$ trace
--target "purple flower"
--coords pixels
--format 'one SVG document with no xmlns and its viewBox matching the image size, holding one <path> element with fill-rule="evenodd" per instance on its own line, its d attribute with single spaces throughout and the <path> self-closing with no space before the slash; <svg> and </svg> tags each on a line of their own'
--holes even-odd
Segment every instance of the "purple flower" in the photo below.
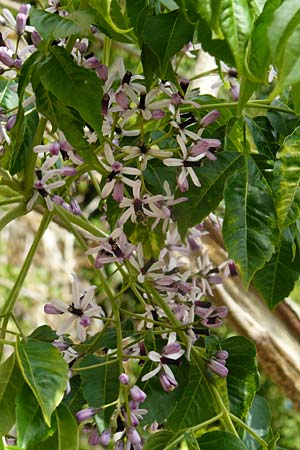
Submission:
<svg viewBox="0 0 300 450">
<path fill-rule="evenodd" d="M 105 429 L 100 436 L 98 443 L 99 444 L 103 446 L 103 447 L 107 447 L 111 439 L 111 431 L 109 429 Z"/>
<path fill-rule="evenodd" d="M 75 414 L 76 418 L 78 422 L 82 422 L 90 419 L 94 417 L 97 412 L 97 409 L 93 407 L 89 407 L 91 408 L 86 408 L 79 411 Z"/>
<path fill-rule="evenodd" d="M 220 116 L 220 112 L 217 110 L 212 110 L 201 119 L 200 124 L 202 127 L 206 127 L 211 124 L 215 122 Z"/>
<path fill-rule="evenodd" d="M 136 385 L 130 389 L 130 393 L 132 398 L 136 403 L 140 403 L 144 402 L 147 397 L 147 396 L 144 391 L 143 391 Z"/>
<path fill-rule="evenodd" d="M 18 36 L 21 36 L 25 30 L 27 18 L 25 14 L 19 12 L 16 17 L 16 32 Z"/>
<path fill-rule="evenodd" d="M 214 359 L 212 359 L 207 362 L 207 366 L 211 371 L 217 375 L 222 378 L 225 378 L 228 374 L 228 370 L 223 363 Z"/>
<path fill-rule="evenodd" d="M 121 373 L 119 377 L 119 380 L 122 385 L 128 385 L 129 381 L 129 376 L 125 373 Z"/>
</svg>

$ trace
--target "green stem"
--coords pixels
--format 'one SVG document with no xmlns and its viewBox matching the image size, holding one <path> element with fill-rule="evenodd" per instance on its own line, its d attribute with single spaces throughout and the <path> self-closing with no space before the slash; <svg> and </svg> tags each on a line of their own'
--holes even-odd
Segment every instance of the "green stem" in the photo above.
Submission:
<svg viewBox="0 0 300 450">
<path fill-rule="evenodd" d="M 103 366 L 107 365 L 114 364 L 116 363 L 116 359 L 115 359 L 105 362 L 92 365 L 83 367 L 72 367 L 72 371 L 75 372 L 79 372 L 88 370 Z"/>
<path fill-rule="evenodd" d="M 17 197 L 12 197 L 2 201 L 0 201 L 0 206 L 4 206 L 6 205 L 18 203 L 23 200 L 23 197 L 21 196 L 15 196 Z"/>
<path fill-rule="evenodd" d="M 234 415 L 235 414 L 230 413 L 230 416 L 233 421 L 237 423 L 243 428 L 250 434 L 254 437 L 256 441 L 260 444 L 263 449 L 268 450 L 269 447 L 268 446 L 267 442 L 259 436 L 258 436 L 256 432 L 252 430 L 249 426 L 240 419 Z"/>
<path fill-rule="evenodd" d="M 223 417 L 224 423 L 227 427 L 230 432 L 238 438 L 239 438 L 239 436 L 232 422 L 230 413 L 224 404 L 222 399 L 217 388 L 213 385 L 211 385 L 211 387 L 214 393 L 215 397 L 216 400 L 223 414 Z"/>
<path fill-rule="evenodd" d="M 2 229 L 9 223 L 15 219 L 24 215 L 27 213 L 25 204 L 24 203 L 20 203 L 20 204 L 11 210 L 6 213 L 0 220 L 0 230 Z"/>
<path fill-rule="evenodd" d="M 33 186 L 35 173 L 36 162 L 38 154 L 31 150 L 29 154 L 26 166 L 24 173 L 24 182 L 25 198 L 29 197 L 31 191 Z M 41 117 L 33 140 L 32 147 L 33 148 L 41 143 L 47 122 L 47 118 Z"/>
<path fill-rule="evenodd" d="M 109 66 L 110 55 L 111 45 L 111 39 L 107 36 L 104 37 L 103 50 L 103 58 L 102 56 L 103 64 L 105 64 L 107 66 Z"/>
<path fill-rule="evenodd" d="M 284 108 L 268 104 L 267 101 L 263 103 L 259 100 L 255 100 L 250 102 L 249 102 L 243 107 L 245 108 L 249 108 L 264 109 L 276 111 L 296 115 L 294 111 L 288 107 Z M 231 108 L 238 108 L 238 103 L 236 102 L 221 102 L 217 103 L 212 103 L 203 105 L 199 105 L 198 110 L 224 109 Z M 189 106 L 191 107 L 183 107 L 181 110 L 182 112 L 187 111 L 194 109 L 194 107 Z"/>
<path fill-rule="evenodd" d="M 2 326 L 0 337 L 1 339 L 5 338 L 6 330 L 10 315 L 13 309 L 23 284 L 27 275 L 36 251 L 44 233 L 48 226 L 50 222 L 52 217 L 52 212 L 46 211 L 42 219 L 38 230 L 28 253 L 13 287 L 5 303 L 1 313 L 5 315 Z M 3 346 L 1 343 L 0 348 L 0 359 L 1 359 L 3 350 Z"/>
</svg>

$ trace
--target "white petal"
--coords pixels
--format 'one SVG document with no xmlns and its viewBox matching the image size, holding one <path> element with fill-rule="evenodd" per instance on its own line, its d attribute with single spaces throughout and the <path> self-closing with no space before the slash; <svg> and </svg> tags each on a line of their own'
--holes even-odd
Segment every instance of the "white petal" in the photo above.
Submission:
<svg viewBox="0 0 300 450">
<path fill-rule="evenodd" d="M 160 371 L 161 367 L 159 364 L 155 369 L 151 371 L 142 377 L 141 381 L 145 381 L 153 377 Z"/>
</svg>

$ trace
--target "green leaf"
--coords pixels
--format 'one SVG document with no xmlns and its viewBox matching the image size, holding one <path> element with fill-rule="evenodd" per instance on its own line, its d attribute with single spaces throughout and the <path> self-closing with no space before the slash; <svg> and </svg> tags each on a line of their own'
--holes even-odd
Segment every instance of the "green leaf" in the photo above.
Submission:
<svg viewBox="0 0 300 450">
<path fill-rule="evenodd" d="M 212 31 L 212 40 L 219 39 L 223 40 L 224 38 L 222 31 L 220 28 L 219 18 L 220 10 L 222 2 L 221 0 L 213 0 L 199 1 L 195 2 L 192 0 L 186 0 L 185 3 L 186 7 L 195 14 L 198 18 L 202 18 L 208 24 Z"/>
<path fill-rule="evenodd" d="M 217 450 L 215 449 L 222 450 L 247 450 L 247 448 L 242 441 L 232 434 L 228 432 L 219 430 L 204 434 L 198 441 L 201 450 Z"/>
<path fill-rule="evenodd" d="M 281 148 L 277 154 L 277 160 L 274 167 L 274 175 L 273 188 L 275 203 L 278 219 L 280 229 L 283 230 L 297 219 L 300 214 L 300 131 L 300 127 L 297 127 L 291 135 L 286 138 Z"/>
<path fill-rule="evenodd" d="M 263 11 L 256 21 L 254 29 L 252 33 L 249 48 L 250 49 L 247 60 L 247 75 L 250 80 L 262 83 L 266 83 L 269 69 L 271 55 L 270 50 L 270 45 L 268 41 L 268 34 L 270 26 L 277 8 L 281 4 L 282 0 L 268 0 L 265 4 Z"/>
<path fill-rule="evenodd" d="M 41 448 L 44 450 L 79 450 L 79 443 L 78 426 L 73 416 L 65 404 L 61 404 L 56 410 L 54 414 L 54 418 L 56 423 L 57 432 L 52 436 L 41 444 L 37 444 L 31 447 L 27 450 L 41 450 Z"/>
<path fill-rule="evenodd" d="M 284 300 L 290 293 L 293 290 L 295 281 L 299 278 L 300 272 L 300 253 L 297 245 L 296 254 L 294 248 L 294 242 L 290 230 L 286 229 L 280 236 L 280 240 L 270 261 L 265 264 L 263 268 L 256 273 L 253 279 L 253 283 L 271 309 L 272 309 L 280 302 Z"/>
<path fill-rule="evenodd" d="M 273 130 L 269 120 L 266 116 L 258 116 L 253 119 L 248 117 L 247 116 L 245 120 L 251 132 L 253 140 L 259 153 L 268 157 L 274 159 L 279 146 L 275 138 Z"/>
<path fill-rule="evenodd" d="M 254 399 L 253 403 L 249 411 L 246 423 L 257 435 L 265 440 L 269 432 L 271 417 L 270 409 L 266 401 L 263 397 L 256 395 Z M 243 442 L 248 450 L 257 450 L 260 448 L 260 444 L 255 440 L 253 436 L 246 432 Z"/>
<path fill-rule="evenodd" d="M 246 45 L 250 36 L 252 29 L 252 24 L 253 20 L 248 2 L 247 0 L 221 0 L 219 22 L 225 38 L 235 59 L 235 65 L 239 73 L 243 72 Z"/>
<path fill-rule="evenodd" d="M 34 330 L 28 337 L 27 339 L 31 341 L 35 341 L 52 342 L 56 339 L 58 338 L 58 337 L 55 331 L 51 329 L 48 325 L 42 325 Z"/>
<path fill-rule="evenodd" d="M 295 128 L 300 125 L 300 118 L 290 112 L 283 112 L 271 110 L 267 111 L 267 116 L 275 132 L 280 134 L 285 137 L 293 133 Z M 277 106 L 281 108 L 286 108 L 286 105 L 278 100 L 274 100 L 271 105 L 273 106 Z"/>
<path fill-rule="evenodd" d="M 80 367 L 82 368 L 98 364 L 103 364 L 101 366 L 84 370 L 79 373 L 82 381 L 82 389 L 83 395 L 89 405 L 89 406 L 100 407 L 115 401 L 118 397 L 119 389 L 119 366 L 118 361 L 112 364 L 105 364 L 108 360 L 108 358 L 93 356 L 95 355 L 87 355 L 81 360 Z M 98 412 L 98 416 L 102 418 L 108 427 L 109 422 L 114 406 L 111 407 L 106 408 Z"/>
<path fill-rule="evenodd" d="M 166 78 L 167 71 L 170 59 L 173 56 L 187 43 L 192 40 L 194 30 L 190 23 L 187 21 L 185 15 L 179 11 L 174 11 L 172 12 L 155 16 L 146 16 L 142 32 L 142 37 L 145 43 L 157 57 L 159 61 L 161 77 Z"/>
<path fill-rule="evenodd" d="M 259 376 L 256 364 L 256 347 L 251 341 L 244 337 L 238 336 L 233 336 L 222 341 L 222 349 L 228 350 L 229 357 L 226 363 L 229 372 L 227 378 L 227 385 L 230 404 L 230 411 L 242 420 L 246 420 L 248 413 L 259 385 Z"/>
<path fill-rule="evenodd" d="M 298 83 L 293 85 L 291 89 L 291 97 L 293 104 L 295 112 L 298 116 L 300 113 L 300 82 Z"/>
<path fill-rule="evenodd" d="M 300 81 L 300 54 L 299 47 L 300 29 L 299 16 L 300 6 L 298 0 L 285 0 L 276 10 L 274 14 L 273 19 L 269 27 L 268 34 L 268 38 L 271 51 L 278 72 L 278 83 L 275 89 L 274 96 L 284 88 Z"/>
<path fill-rule="evenodd" d="M 74 108 L 80 115 L 97 133 L 101 138 L 102 130 L 102 125 L 101 104 L 103 95 L 101 82 L 94 71 L 78 66 L 63 47 L 52 46 L 43 62 L 39 63 L 37 69 L 41 82 L 46 90 L 49 91 L 57 97 L 62 104 Z"/>
<path fill-rule="evenodd" d="M 98 11 L 103 18 L 115 32 L 122 34 L 130 32 L 133 29 L 129 27 L 127 19 L 123 14 L 121 9 L 120 4 L 117 0 L 89 0 L 90 5 L 96 10 Z"/>
<path fill-rule="evenodd" d="M 219 39 L 212 39 L 212 31 L 205 21 L 200 18 L 197 25 L 197 37 L 203 48 L 206 52 L 210 53 L 210 55 L 215 57 L 225 62 L 230 66 L 235 66 L 235 61 L 233 55 L 227 41 Z"/>
<path fill-rule="evenodd" d="M 16 85 L 14 81 L 4 79 L 0 79 L 0 104 L 1 108 L 5 109 L 12 109 L 17 107 L 18 103 L 18 97 L 16 93 L 12 88 L 16 87 Z"/>
<path fill-rule="evenodd" d="M 85 400 L 82 393 L 81 386 L 81 379 L 79 375 L 72 376 L 70 380 L 70 387 L 71 389 L 69 393 L 64 397 L 63 402 L 68 408 L 73 415 L 81 409 L 82 409 L 84 404 L 85 404 Z"/>
<path fill-rule="evenodd" d="M 0 428 L 0 435 L 8 433 L 14 423 L 15 419 L 15 399 L 17 394 L 22 387 L 23 381 L 20 371 L 18 367 L 15 363 L 15 354 L 13 354 L 0 365 L 0 409 L 1 413 Z"/>
<path fill-rule="evenodd" d="M 212 211 L 216 209 L 223 197 L 224 186 L 227 178 L 238 169 L 242 166 L 244 160 L 242 154 L 235 152 L 222 152 L 217 155 L 217 160 L 213 161 L 205 161 L 203 167 L 195 170 L 201 183 L 200 189 L 192 185 L 188 191 L 182 195 L 189 200 L 179 204 L 174 207 L 175 218 L 177 218 L 177 223 L 180 234 L 184 236 L 189 228 L 201 222 Z"/>
<path fill-rule="evenodd" d="M 55 431 L 48 427 L 45 422 L 39 404 L 28 385 L 25 384 L 17 396 L 16 401 L 16 416 L 17 438 L 17 445 L 22 448 L 27 448 L 28 444 L 42 441 L 48 438 Z"/>
<path fill-rule="evenodd" d="M 208 379 L 206 377 L 206 371 L 203 360 L 198 357 L 193 357 L 189 367 L 185 370 L 183 369 L 184 363 L 180 368 L 180 373 L 175 374 L 178 383 L 183 385 L 182 395 L 178 403 L 174 405 L 171 415 L 168 417 L 167 422 L 169 428 L 177 433 L 178 430 L 194 426 L 212 417 L 216 414 L 217 409 L 212 392 L 210 388 Z"/>
<path fill-rule="evenodd" d="M 18 363 L 25 380 L 33 392 L 41 408 L 46 424 L 50 427 L 52 413 L 62 400 L 68 379 L 68 367 L 59 350 L 49 343 L 45 342 L 29 342 L 25 343 L 18 343 L 16 348 Z"/>
<path fill-rule="evenodd" d="M 65 17 L 32 7 L 30 10 L 30 22 L 37 30 L 45 40 L 64 38 L 74 35 L 78 35 L 82 33 L 86 33 L 90 31 L 90 25 L 93 21 L 93 16 L 90 11 L 81 10 L 72 12 Z"/>
<path fill-rule="evenodd" d="M 10 135 L 11 139 L 11 152 L 9 166 L 9 170 L 12 175 L 22 170 L 26 167 L 26 163 L 29 155 L 32 152 L 34 136 L 39 122 L 39 118 L 36 111 L 33 111 L 25 116 L 19 120 L 23 119 L 23 123 L 19 126 L 15 124 L 12 130 Z"/>
<path fill-rule="evenodd" d="M 170 443 L 174 438 L 176 434 L 171 431 L 167 430 L 163 430 L 155 433 L 151 435 L 150 436 L 146 441 L 143 447 L 143 450 L 164 450 Z"/>
<path fill-rule="evenodd" d="M 244 168 L 236 172 L 227 179 L 224 196 L 225 200 L 225 213 L 223 227 L 223 231 L 224 241 L 231 258 L 239 265 L 244 285 L 248 286 L 255 272 L 261 268 L 271 258 L 277 238 L 277 223 L 273 201 L 270 189 L 267 183 L 252 158 L 248 157 Z"/>
<path fill-rule="evenodd" d="M 84 160 L 85 162 L 90 163 L 92 168 L 103 170 L 96 156 L 88 143 L 84 137 L 84 121 L 80 116 L 73 108 L 66 106 L 54 95 L 45 89 L 41 83 L 39 77 L 37 70 L 34 70 L 32 76 L 32 84 L 36 97 L 36 104 L 37 110 L 47 117 L 51 121 L 54 131 L 58 128 L 63 132 L 67 140 L 76 150 Z"/>
<path fill-rule="evenodd" d="M 137 245 L 140 241 L 143 246 L 143 251 L 145 258 L 158 258 L 160 252 L 164 245 L 164 235 L 161 230 L 161 226 L 158 226 L 152 231 L 148 221 L 146 226 L 142 224 L 134 224 L 133 228 L 129 236 L 130 242 Z"/>
</svg>

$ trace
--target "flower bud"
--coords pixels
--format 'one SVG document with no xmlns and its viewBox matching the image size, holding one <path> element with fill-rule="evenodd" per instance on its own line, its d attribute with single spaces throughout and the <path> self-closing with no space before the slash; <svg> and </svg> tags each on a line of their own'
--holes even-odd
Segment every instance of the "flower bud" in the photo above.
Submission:
<svg viewBox="0 0 300 450">
<path fill-rule="evenodd" d="M 215 355 L 216 358 L 220 360 L 227 360 L 229 355 L 227 351 L 225 350 L 219 350 Z"/>
<path fill-rule="evenodd" d="M 64 167 L 62 170 L 62 175 L 67 176 L 72 176 L 76 175 L 77 172 L 75 168 L 71 167 Z"/>
<path fill-rule="evenodd" d="M 96 73 L 99 78 L 104 82 L 107 81 L 108 77 L 108 68 L 107 66 L 103 64 L 99 64 L 99 65 L 96 69 Z"/>
<path fill-rule="evenodd" d="M 111 439 L 111 432 L 108 428 L 107 430 L 104 430 L 101 435 L 98 443 L 103 446 L 106 447 L 107 447 Z"/>
<path fill-rule="evenodd" d="M 164 391 L 168 392 L 172 392 L 174 389 L 178 387 L 178 384 L 175 378 L 173 377 L 168 376 L 166 373 L 161 373 L 159 379 L 162 387 Z"/>
<path fill-rule="evenodd" d="M 98 58 L 93 56 L 89 58 L 84 61 L 84 67 L 88 68 L 89 69 L 95 69 L 99 67 L 100 63 L 99 59 Z"/>
<path fill-rule="evenodd" d="M 6 130 L 9 131 L 12 129 L 15 124 L 17 115 L 13 115 L 11 116 L 10 116 L 6 124 Z"/>
<path fill-rule="evenodd" d="M 21 36 L 23 33 L 25 29 L 26 25 L 27 18 L 25 14 L 21 13 L 18 13 L 16 17 L 16 32 L 18 36 Z"/>
<path fill-rule="evenodd" d="M 140 403 L 144 402 L 147 397 L 147 396 L 144 391 L 143 391 L 136 385 L 130 389 L 131 396 L 134 401 L 138 403 Z"/>
<path fill-rule="evenodd" d="M 215 122 L 220 116 L 220 112 L 217 110 L 212 110 L 201 119 L 200 123 L 201 127 L 206 127 L 211 124 Z"/>
<path fill-rule="evenodd" d="M 225 378 L 228 374 L 228 370 L 224 365 L 217 361 L 213 359 L 209 360 L 207 363 L 208 370 L 209 369 L 217 375 L 222 378 Z"/>
<path fill-rule="evenodd" d="M 115 98 L 120 107 L 126 110 L 129 108 L 129 100 L 127 96 L 124 91 L 120 91 L 115 94 Z"/>
<path fill-rule="evenodd" d="M 173 343 L 167 344 L 167 345 L 163 347 L 163 354 L 167 354 L 166 355 L 177 353 L 180 349 L 181 347 L 179 343 L 175 342 Z"/>
<path fill-rule="evenodd" d="M 24 14 L 27 18 L 28 16 L 31 5 L 29 4 L 21 4 L 19 9 L 19 13 Z"/>
<path fill-rule="evenodd" d="M 94 417 L 97 412 L 96 408 L 92 407 L 84 409 L 83 409 L 77 412 L 75 415 L 78 422 L 82 422 L 86 420 L 88 420 Z"/>
<path fill-rule="evenodd" d="M 78 215 L 78 216 L 82 214 L 81 208 L 80 207 L 77 201 L 73 199 L 72 199 L 70 203 L 70 210 L 74 215 Z"/>
<path fill-rule="evenodd" d="M 119 380 L 122 385 L 127 385 L 129 382 L 129 376 L 125 373 L 121 373 L 119 377 Z"/>
<path fill-rule="evenodd" d="M 140 436 L 137 430 L 133 427 L 129 427 L 127 431 L 127 435 L 128 439 L 133 446 L 141 444 L 142 441 Z"/>
<path fill-rule="evenodd" d="M 31 35 L 31 39 L 34 46 L 37 47 L 38 47 L 38 46 L 42 39 L 40 34 L 36 31 L 34 30 Z"/>
<path fill-rule="evenodd" d="M 54 305 L 50 304 L 45 304 L 44 307 L 44 311 L 46 314 L 50 314 L 54 315 L 59 314 L 63 314 L 63 311 L 60 310 L 55 307 Z"/>
<path fill-rule="evenodd" d="M 100 438 L 99 434 L 97 429 L 95 428 L 92 432 L 88 440 L 88 443 L 93 446 L 95 446 L 99 444 Z"/>
</svg>

